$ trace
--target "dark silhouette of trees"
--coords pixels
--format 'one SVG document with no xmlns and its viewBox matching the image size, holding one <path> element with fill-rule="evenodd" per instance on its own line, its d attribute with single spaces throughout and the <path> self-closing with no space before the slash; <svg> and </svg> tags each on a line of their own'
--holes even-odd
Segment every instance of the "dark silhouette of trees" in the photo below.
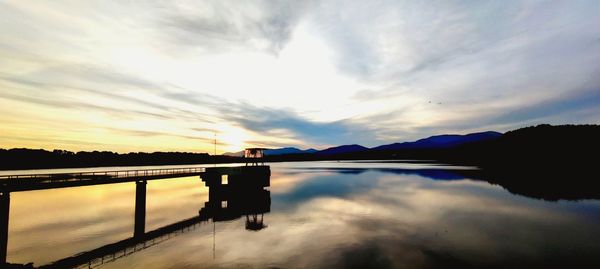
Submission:
<svg viewBox="0 0 600 269">
<path fill-rule="evenodd" d="M 555 174 L 567 171 L 583 171 L 583 167 L 594 167 L 600 148 L 600 125 L 566 125 L 554 126 L 545 124 L 521 129 L 508 132 L 497 138 L 483 141 L 472 142 L 451 147 L 440 147 L 414 148 L 395 150 L 386 150 L 366 149 L 359 151 L 335 154 L 306 153 L 266 156 L 263 161 L 271 162 L 292 161 L 378 159 L 433 160 L 454 164 L 478 166 L 490 171 L 495 169 L 498 173 L 519 170 L 528 171 L 537 170 L 536 175 L 542 170 Z M 107 151 L 75 152 L 60 150 L 49 151 L 38 149 L 0 149 L 0 169 L 15 169 L 114 166 L 194 164 L 245 162 L 245 158 L 226 156 L 211 156 L 205 153 L 169 152 L 145 153 L 141 152 L 121 154 Z"/>
<path fill-rule="evenodd" d="M 6 170 L 11 169 L 54 168 L 81 167 L 110 166 L 125 166 L 158 165 L 193 164 L 212 163 L 222 163 L 240 161 L 240 158 L 225 156 L 211 156 L 206 153 L 172 152 L 156 152 L 150 153 L 136 152 L 121 154 L 109 151 L 75 152 L 60 150 L 49 151 L 40 149 L 31 149 L 17 148 L 15 149 L 0 149 L 0 169 Z"/>
</svg>

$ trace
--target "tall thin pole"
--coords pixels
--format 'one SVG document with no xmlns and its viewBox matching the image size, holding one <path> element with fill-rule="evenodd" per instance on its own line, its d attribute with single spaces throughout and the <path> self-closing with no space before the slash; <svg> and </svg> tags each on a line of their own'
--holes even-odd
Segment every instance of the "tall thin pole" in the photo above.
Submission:
<svg viewBox="0 0 600 269">
<path fill-rule="evenodd" d="M 215 254 L 216 250 L 215 252 L 216 246 L 215 242 L 216 232 L 216 224 L 214 220 L 214 216 L 212 220 L 213 224 L 213 260 L 214 260 L 216 256 Z"/>
<path fill-rule="evenodd" d="M 213 156 L 214 160 L 214 165 L 216 168 L 216 155 L 217 139 L 217 134 L 215 131 L 214 136 L 214 156 L 213 154 L 214 158 Z"/>
</svg>

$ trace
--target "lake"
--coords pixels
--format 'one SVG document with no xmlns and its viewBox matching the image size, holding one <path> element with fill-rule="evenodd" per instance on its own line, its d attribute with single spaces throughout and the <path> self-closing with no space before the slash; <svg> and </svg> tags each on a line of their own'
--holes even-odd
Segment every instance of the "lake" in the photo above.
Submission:
<svg viewBox="0 0 600 269">
<path fill-rule="evenodd" d="M 303 162 L 270 164 L 270 204 L 264 213 L 230 220 L 200 221 L 135 248 L 107 258 L 104 264 L 93 264 L 102 268 L 385 268 L 492 267 L 549 267 L 600 268 L 600 200 L 546 200 L 513 193 L 505 188 L 470 176 L 475 168 L 416 162 L 349 162 Z M 42 265 L 132 237 L 134 232 L 136 183 L 125 183 L 11 193 L 7 261 L 11 263 Z M 197 216 L 209 200 L 209 190 L 198 176 L 147 181 L 145 230 L 150 231 Z M 247 228 L 255 216 L 262 222 L 258 229 Z M 114 168 L 87 168 L 74 170 L 99 171 Z M 70 171 L 74 169 L 56 169 L 35 172 Z"/>
</svg>

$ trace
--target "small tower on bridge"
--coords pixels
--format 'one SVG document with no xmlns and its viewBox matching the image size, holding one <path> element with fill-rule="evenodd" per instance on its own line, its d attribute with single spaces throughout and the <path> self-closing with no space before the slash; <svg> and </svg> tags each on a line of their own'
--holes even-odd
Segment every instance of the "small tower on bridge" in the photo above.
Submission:
<svg viewBox="0 0 600 269">
<path fill-rule="evenodd" d="M 268 150 L 265 148 L 246 148 L 244 151 L 244 157 L 246 160 L 246 165 L 264 165 L 264 150 Z"/>
</svg>

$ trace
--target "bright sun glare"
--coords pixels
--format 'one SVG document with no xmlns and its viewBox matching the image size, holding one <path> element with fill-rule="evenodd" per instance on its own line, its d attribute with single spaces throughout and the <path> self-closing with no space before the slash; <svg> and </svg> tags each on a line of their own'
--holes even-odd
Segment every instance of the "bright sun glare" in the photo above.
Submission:
<svg viewBox="0 0 600 269">
<path fill-rule="evenodd" d="M 217 136 L 216 138 L 219 145 L 217 147 L 217 151 L 228 152 L 236 152 L 244 149 L 248 140 L 250 136 L 247 132 L 240 128 L 228 125 L 222 124 L 217 127 Z"/>
</svg>

